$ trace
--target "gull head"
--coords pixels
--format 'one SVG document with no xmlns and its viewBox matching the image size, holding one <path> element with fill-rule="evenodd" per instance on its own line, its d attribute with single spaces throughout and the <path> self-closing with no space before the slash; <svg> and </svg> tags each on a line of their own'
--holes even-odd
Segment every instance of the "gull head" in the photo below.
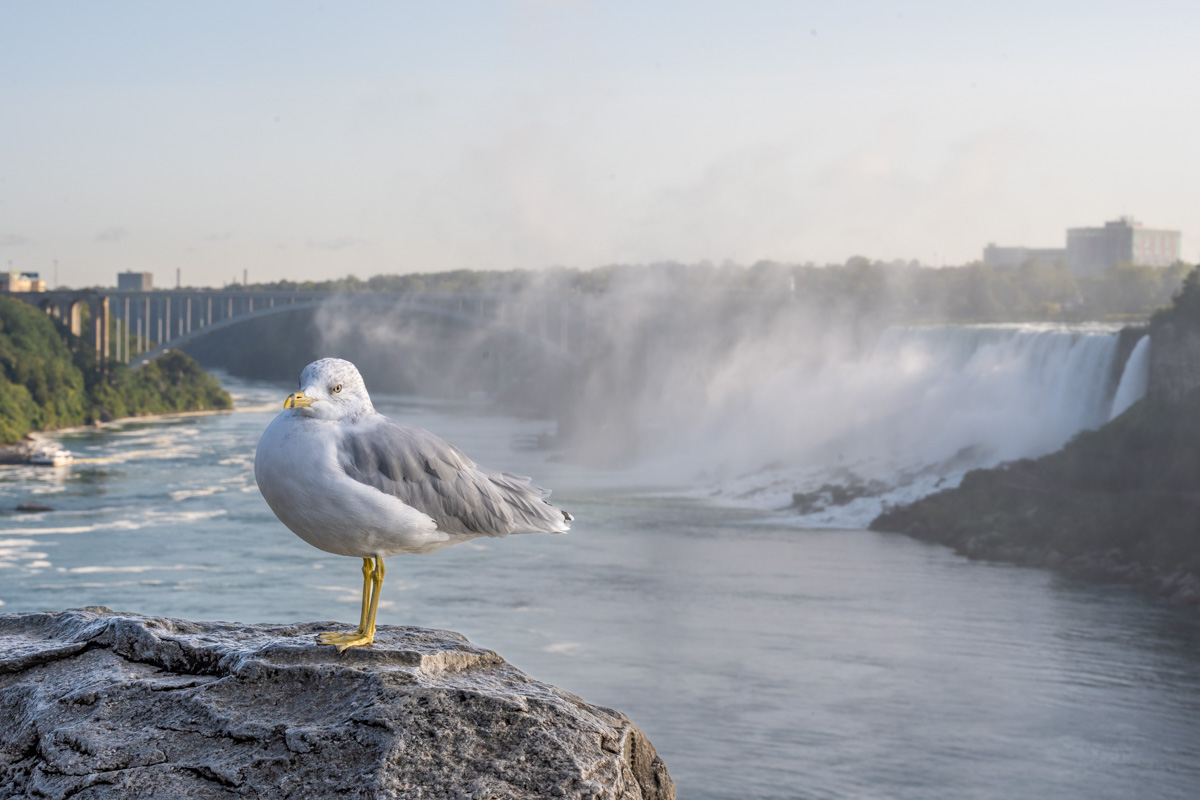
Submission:
<svg viewBox="0 0 1200 800">
<path fill-rule="evenodd" d="M 283 407 L 304 416 L 325 419 L 340 419 L 357 417 L 374 411 L 363 380 L 356 367 L 349 361 L 333 358 L 327 358 L 310 363 L 302 372 L 298 391 L 288 396 Z"/>
</svg>

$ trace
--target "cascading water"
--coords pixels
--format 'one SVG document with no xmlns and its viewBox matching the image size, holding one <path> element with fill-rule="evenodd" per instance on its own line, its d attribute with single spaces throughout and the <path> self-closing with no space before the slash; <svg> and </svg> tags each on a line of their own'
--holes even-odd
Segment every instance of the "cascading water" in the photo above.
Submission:
<svg viewBox="0 0 1200 800">
<path fill-rule="evenodd" d="M 1109 418 L 1114 419 L 1125 411 L 1147 392 L 1149 377 L 1150 336 L 1146 334 L 1138 341 L 1126 362 L 1121 379 L 1113 399 L 1111 412 Z"/>
<path fill-rule="evenodd" d="M 898 327 L 886 330 L 868 357 L 770 376 L 745 376 L 750 390 L 711 409 L 699 448 L 689 448 L 687 458 L 710 466 L 707 495 L 777 509 L 796 503 L 803 524 L 839 527 L 862 527 L 887 505 L 906 502 L 958 483 L 967 470 L 1053 452 L 1082 430 L 1100 426 L 1144 395 L 1148 338 L 1138 343 L 1115 390 L 1113 378 L 1119 336 L 1114 328 L 1035 325 Z"/>
<path fill-rule="evenodd" d="M 892 365 L 899 365 L 900 374 L 895 376 L 903 403 L 886 409 L 883 424 L 902 432 L 894 455 L 907 461 L 908 453 L 922 464 L 933 464 L 969 447 L 983 463 L 1044 454 L 1055 449 L 1080 430 L 1105 423 L 1111 404 L 1108 390 L 1117 343 L 1116 333 L 1027 327 L 965 327 L 890 328 L 864 366 L 867 370 L 889 373 Z"/>
</svg>

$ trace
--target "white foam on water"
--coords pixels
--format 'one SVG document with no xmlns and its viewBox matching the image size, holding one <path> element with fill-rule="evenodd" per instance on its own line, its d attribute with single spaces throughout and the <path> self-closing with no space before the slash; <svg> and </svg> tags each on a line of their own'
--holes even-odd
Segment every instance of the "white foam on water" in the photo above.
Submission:
<svg viewBox="0 0 1200 800">
<path fill-rule="evenodd" d="M 210 486 L 202 488 L 172 491 L 170 495 L 171 500 L 176 502 L 197 497 L 204 497 L 227 491 L 227 487 L 223 486 Z"/>
<path fill-rule="evenodd" d="M 31 527 L 9 528 L 3 533 L 24 536 L 67 535 L 75 535 L 107 531 L 134 531 L 156 526 L 172 526 L 211 519 L 227 515 L 228 509 L 203 509 L 188 511 L 150 509 L 143 512 L 140 517 L 115 519 L 87 525 L 42 527 Z M 103 514 L 107 510 L 89 511 L 89 515 Z"/>
<path fill-rule="evenodd" d="M 74 535 L 106 530 L 134 530 L 137 526 L 131 521 L 119 520 L 114 522 L 77 526 L 64 526 L 41 528 L 16 528 L 8 529 L 6 533 L 18 534 L 28 536 L 55 535 Z"/>
<path fill-rule="evenodd" d="M 74 574 L 121 573 L 140 573 L 154 571 L 214 571 L 215 568 L 190 565 L 178 564 L 174 565 L 137 565 L 115 566 L 86 566 L 67 568 L 60 568 L 59 571 Z"/>
<path fill-rule="evenodd" d="M 136 529 L 150 525 L 168 525 L 183 524 L 210 519 L 227 515 L 228 509 L 209 509 L 205 510 L 185 511 L 164 511 L 152 510 L 147 513 L 145 520 L 132 529 Z"/>
</svg>

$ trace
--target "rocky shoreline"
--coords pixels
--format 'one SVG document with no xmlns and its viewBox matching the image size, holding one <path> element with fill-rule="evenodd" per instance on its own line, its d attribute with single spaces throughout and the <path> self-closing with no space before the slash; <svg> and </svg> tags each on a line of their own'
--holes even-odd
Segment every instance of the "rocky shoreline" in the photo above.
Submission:
<svg viewBox="0 0 1200 800">
<path fill-rule="evenodd" d="M 967 473 L 959 486 L 886 511 L 870 523 L 871 530 L 900 533 L 947 546 L 968 557 L 1046 568 L 1145 588 L 1183 606 L 1200 610 L 1200 490 L 1200 390 L 1194 390 L 1179 400 L 1148 396 L 1099 430 L 1083 432 L 1057 453 Z"/>
<path fill-rule="evenodd" d="M 1097 430 L 1082 432 L 1057 453 L 967 473 L 959 486 L 884 512 L 871 523 L 871 529 L 905 534 L 914 538 L 943 544 L 968 557 L 1055 569 L 1067 573 L 1142 587 L 1182 606 L 1200 610 L 1200 400 L 1200 271 L 1192 270 L 1170 308 L 1157 312 L 1151 320 L 1147 396 Z M 1145 333 L 1145 328 L 1122 331 L 1121 348 L 1128 351 Z"/>
<path fill-rule="evenodd" d="M 285 798 L 561 798 L 673 800 L 676 791 L 665 765 L 645 736 L 627 717 L 524 675 L 494 652 L 474 646 L 457 633 L 409 627 L 381 627 L 374 645 L 341 653 L 315 642 L 316 633 L 341 627 L 331 622 L 278 625 L 201 622 L 119 613 L 96 607 L 56 612 L 0 615 L 0 756 L 0 796 L 70 797 L 82 792 L 94 797 Z"/>
</svg>

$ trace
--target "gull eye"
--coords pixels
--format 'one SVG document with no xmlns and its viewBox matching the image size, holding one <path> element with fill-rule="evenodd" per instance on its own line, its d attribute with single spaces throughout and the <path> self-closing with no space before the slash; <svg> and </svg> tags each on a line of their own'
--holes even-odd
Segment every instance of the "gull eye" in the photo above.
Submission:
<svg viewBox="0 0 1200 800">
<path fill-rule="evenodd" d="M 334 393 L 339 393 L 342 389 L 342 385 L 338 383 L 333 389 Z"/>
</svg>

